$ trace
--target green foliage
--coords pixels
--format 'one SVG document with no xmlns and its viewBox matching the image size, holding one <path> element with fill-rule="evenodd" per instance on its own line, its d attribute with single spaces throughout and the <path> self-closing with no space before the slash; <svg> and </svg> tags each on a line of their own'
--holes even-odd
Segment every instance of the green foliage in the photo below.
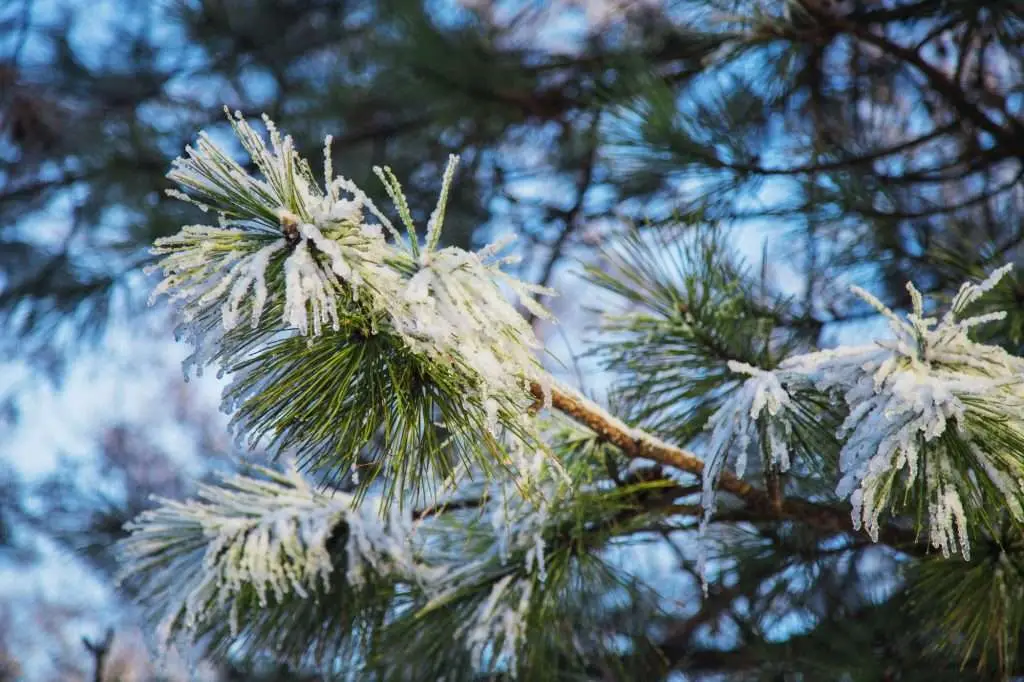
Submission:
<svg viewBox="0 0 1024 682">
<path fill-rule="evenodd" d="M 1022 541 L 1019 527 L 1003 520 L 992 523 L 992 534 L 982 539 L 971 561 L 966 563 L 951 563 L 932 558 L 923 561 L 913 570 L 911 595 L 914 614 L 934 629 L 936 641 L 932 643 L 932 650 L 951 650 L 959 654 L 961 668 L 975 667 L 979 674 L 990 674 L 1004 677 L 1015 669 L 1020 651 L 1020 634 L 1024 628 L 1024 608 L 1019 597 L 1024 587 L 1021 558 Z"/>
<path fill-rule="evenodd" d="M 459 636 L 490 597 L 492 588 L 502 579 L 521 579 L 514 571 L 497 565 L 481 578 L 443 601 L 400 616 L 388 626 L 386 634 L 374 644 L 375 655 L 368 663 L 369 678 L 387 681 L 413 678 L 427 680 L 443 676 L 447 679 L 470 682 L 488 674 L 505 674 L 520 679 L 543 680 L 583 680 L 601 662 L 617 674 L 627 674 L 620 659 L 623 639 L 634 645 L 646 641 L 642 622 L 616 622 L 607 615 L 610 594 L 656 614 L 651 595 L 631 583 L 627 577 L 592 553 L 595 544 L 585 549 L 576 545 L 583 538 L 576 532 L 567 533 L 561 544 L 554 544 L 548 556 L 547 576 L 543 583 L 534 582 L 529 613 L 524 624 L 526 635 L 513 668 L 494 655 L 506 643 L 499 637 L 490 643 L 482 661 L 474 665 L 470 657 L 450 640 L 435 635 L 443 632 Z M 594 622 L 604 622 L 603 632 L 593 629 Z M 403 651 L 403 656 L 394 656 L 394 651 Z"/>
<path fill-rule="evenodd" d="M 654 232 L 634 232 L 603 253 L 600 264 L 586 268 L 588 281 L 616 296 L 618 305 L 603 313 L 595 354 L 616 379 L 614 400 L 628 406 L 630 419 L 676 442 L 688 443 L 698 436 L 721 401 L 740 382 L 727 365 L 730 360 L 770 368 L 802 345 L 799 331 L 786 326 L 793 317 L 791 304 L 771 291 L 765 279 L 757 280 L 733 257 L 721 234 L 696 225 L 674 231 L 664 228 Z"/>
<path fill-rule="evenodd" d="M 141 597 L 166 637 L 196 642 L 210 655 L 249 662 L 278 661 L 302 668 L 314 666 L 327 674 L 382 680 L 433 679 L 442 674 L 453 680 L 474 680 L 483 672 L 512 673 L 522 679 L 573 679 L 598 666 L 622 666 L 623 638 L 638 647 L 649 638 L 646 618 L 620 622 L 607 610 L 615 604 L 626 604 L 653 617 L 660 612 L 653 593 L 604 556 L 616 537 L 647 526 L 674 497 L 670 480 L 590 488 L 581 479 L 581 493 L 561 499 L 542 529 L 544 555 L 529 559 L 529 548 L 517 547 L 506 557 L 492 551 L 498 539 L 491 521 L 460 502 L 414 512 L 423 533 L 411 560 L 420 563 L 422 574 L 404 572 L 411 564 L 399 556 L 370 560 L 362 543 L 368 541 L 401 553 L 402 547 L 372 537 L 376 531 L 362 526 L 369 516 L 342 516 L 349 503 L 330 493 L 315 493 L 287 477 L 266 470 L 257 477 L 241 477 L 202 491 L 202 501 L 183 504 L 166 501 L 134 526 L 137 533 L 120 543 L 129 568 L 121 580 Z M 497 631 L 479 641 L 480 650 L 468 650 L 459 643 L 505 599 L 528 601 L 521 642 L 502 639 L 500 618 Z M 278 524 L 310 518 L 326 513 L 324 527 L 305 526 L 293 540 Z M 432 574 L 452 585 L 439 593 L 430 586 Z M 358 581 L 353 581 L 352 561 L 363 561 Z M 192 576 L 183 594 L 177 582 L 184 575 Z M 321 545 L 329 566 L 317 558 Z M 592 630 L 596 620 L 607 622 L 600 630 Z M 544 561 L 540 574 L 531 562 Z M 272 574 L 262 570 L 279 563 Z"/>
<path fill-rule="evenodd" d="M 239 406 L 232 420 L 235 429 L 252 446 L 263 443 L 274 453 L 298 453 L 298 462 L 306 469 L 335 484 L 353 479 L 363 491 L 374 481 L 386 481 L 390 492 L 423 490 L 421 499 L 434 499 L 439 491 L 423 488 L 451 476 L 458 467 L 477 464 L 490 468 L 502 466 L 504 447 L 487 428 L 481 401 L 468 393 L 464 375 L 411 353 L 400 340 L 386 334 L 368 334 L 355 330 L 312 338 L 294 337 L 273 341 L 228 369 L 240 377 L 230 385 L 226 400 Z M 417 494 L 402 503 L 417 503 Z"/>
<path fill-rule="evenodd" d="M 448 226 L 392 264 L 406 282 L 418 268 L 413 257 L 442 243 L 468 247 L 509 224 L 527 237 L 525 273 L 554 278 L 566 253 L 582 256 L 593 284 L 625 306 L 600 328 L 596 355 L 609 375 L 616 414 L 707 460 L 707 419 L 741 385 L 728 360 L 771 370 L 796 354 L 873 334 L 877 313 L 847 296 L 851 282 L 868 283 L 893 310 L 913 305 L 903 285 L 911 278 L 942 307 L 961 283 L 1021 257 L 1021 55 L 1024 15 L 1013 0 L 839 2 L 730 0 L 631 5 L 628 12 L 562 41 L 545 3 L 447 4 L 389 1 L 200 0 L 156 6 L 112 0 L 110 31 L 83 31 L 99 14 L 70 2 L 63 13 L 35 11 L 28 0 L 0 11 L 0 34 L 14 37 L 0 60 L 0 311 L 8 354 L 59 370 L 67 350 L 102 338 L 108 320 L 134 319 L 146 246 L 198 217 L 193 209 L 158 200 L 168 159 L 204 125 L 221 140 L 220 98 L 249 117 L 265 111 L 287 123 L 301 149 L 317 149 L 325 132 L 335 136 L 334 163 L 379 200 L 389 192 L 370 181 L 375 164 L 403 182 L 402 222 L 425 225 L 447 154 L 461 153 L 465 165 L 444 212 Z M 855 547 L 833 484 L 840 474 L 835 433 L 849 407 L 794 389 L 792 469 L 773 481 L 767 421 L 758 424 L 759 469 L 747 480 L 838 512 L 829 528 L 776 517 L 727 493 L 710 531 L 723 570 L 709 573 L 709 598 L 664 584 L 693 573 L 696 474 L 639 467 L 601 433 L 546 423 L 549 452 L 582 491 L 545 535 L 552 549 L 549 580 L 527 618 L 536 655 L 521 659 L 526 679 L 663 679 L 673 673 L 728 679 L 922 680 L 1008 678 L 1019 672 L 1017 598 L 1000 601 L 1000 590 L 1016 591 L 1016 529 L 1002 529 L 1002 493 L 987 482 L 963 436 L 988 445 L 1002 468 L 1015 475 L 1024 445 L 999 412 L 971 403 L 965 433 L 941 438 L 975 531 L 972 561 L 933 561 L 911 540 L 930 499 L 922 486 L 901 490 L 894 474 L 879 549 Z M 228 394 L 238 435 L 300 459 L 323 480 L 366 497 L 399 498 L 405 508 L 442 501 L 440 480 L 472 466 L 471 491 L 516 468 L 502 438 L 531 440 L 516 424 L 527 394 L 498 407 L 501 436 L 493 435 L 487 406 L 456 352 L 447 366 L 412 352 L 379 312 L 340 286 L 338 332 L 305 340 L 280 334 L 281 300 L 267 302 L 264 326 L 226 331 L 219 314 L 200 315 L 186 334 L 218 337 L 196 360 L 221 362 L 237 377 Z M 239 602 L 250 628 L 234 644 L 224 618 L 207 633 L 218 652 L 372 663 L 375 676 L 481 676 L 451 636 L 515 561 L 461 592 L 450 609 L 419 611 L 413 594 L 383 579 L 362 595 L 333 582 L 315 602 L 289 595 L 265 610 L 247 594 Z M 286 172 L 268 203 L 214 184 L 206 201 L 270 240 L 280 237 L 282 206 L 306 220 Z M 614 575 L 611 545 L 624 546 L 625 563 L 641 564 L 652 533 L 664 550 L 683 548 L 658 581 L 660 605 L 683 601 L 694 609 L 649 609 L 644 588 Z M 977 309 L 1009 312 L 971 337 L 1021 354 L 1020 278 L 1002 282 Z M 468 560 L 495 539 L 471 497 L 439 545 Z M 733 224 L 768 233 L 762 273 L 751 274 L 733 255 Z M 874 561 L 895 584 L 884 594 L 850 570 Z M 386 601 L 395 629 L 354 623 L 383 609 Z M 281 261 L 268 264 L 267 289 L 282 287 Z M 642 234 L 623 236 L 621 223 L 645 224 Z M 593 244 L 604 244 L 608 262 L 595 262 Z M 103 542 L 116 534 L 99 514 Z M 590 302 L 591 287 L 566 298 Z M 691 224 L 717 223 L 714 236 Z M 621 605 L 601 599 L 623 590 Z M 472 525 L 478 541 L 461 545 Z"/>
</svg>

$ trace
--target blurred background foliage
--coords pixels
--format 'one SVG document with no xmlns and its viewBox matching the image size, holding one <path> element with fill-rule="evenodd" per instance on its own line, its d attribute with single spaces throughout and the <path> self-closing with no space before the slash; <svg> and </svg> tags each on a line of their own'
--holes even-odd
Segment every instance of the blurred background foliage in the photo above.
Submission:
<svg viewBox="0 0 1024 682">
<path fill-rule="evenodd" d="M 0 4 L 0 380 L 4 452 L 0 470 L 0 562 L 10 585 L 0 604 L 0 680 L 156 680 L 186 673 L 157 673 L 121 599 L 110 587 L 110 543 L 151 494 L 181 496 L 194 477 L 235 465 L 209 383 L 181 384 L 163 310 L 145 311 L 147 244 L 202 215 L 163 196 L 169 163 L 202 128 L 226 140 L 223 105 L 254 117 L 266 112 L 314 158 L 326 133 L 334 136 L 334 167 L 370 191 L 371 166 L 386 163 L 402 178 L 415 210 L 431 207 L 448 153 L 464 159 L 449 207 L 447 240 L 474 247 L 507 230 L 520 234 L 521 276 L 564 289 L 554 306 L 562 329 L 536 325 L 571 367 L 593 293 L 568 267 L 581 259 L 599 273 L 615 269 L 594 253 L 633 226 L 652 232 L 671 225 L 714 223 L 748 266 L 742 300 L 765 304 L 737 309 L 727 286 L 741 275 L 711 261 L 684 311 L 656 291 L 631 305 L 660 305 L 659 353 L 624 354 L 610 369 L 634 381 L 612 395 L 633 418 L 683 442 L 694 434 L 672 432 L 673 400 L 703 410 L 686 391 L 653 402 L 643 379 L 738 351 L 745 333 L 767 319 L 792 348 L 826 345 L 863 332 L 876 313 L 848 295 L 849 284 L 868 285 L 895 309 L 907 305 L 906 279 L 941 301 L 964 280 L 1021 257 L 1024 232 L 1024 3 L 1016 0 L 590 0 L 433 2 L 425 0 L 7 0 Z M 914 561 L 863 543 L 830 547 L 777 523 L 729 546 L 735 569 L 671 620 L 651 623 L 653 652 L 636 650 L 627 662 L 639 679 L 864 680 L 986 679 L 1011 670 L 1019 639 L 1011 637 L 991 651 L 958 647 L 964 640 L 995 641 L 989 617 L 1000 604 L 938 614 L 959 631 L 946 648 L 921 613 L 930 595 L 963 583 L 967 569 Z M 1024 281 L 1018 273 L 994 293 L 992 306 L 1011 312 L 989 339 L 1020 354 L 1024 340 Z M 298 679 L 280 670 L 209 669 L 208 679 Z M 672 558 L 665 570 L 688 574 L 693 561 L 666 530 L 661 537 Z M 77 424 L 71 446 L 35 435 L 70 420 Z M 964 599 L 996 589 L 981 550 L 982 577 Z M 725 325 L 721 336 L 693 336 L 693 314 L 708 328 Z M 998 593 L 1024 596 L 1019 573 Z M 1020 605 L 995 620 L 1020 627 Z M 1019 541 L 993 541 L 994 562 Z"/>
</svg>

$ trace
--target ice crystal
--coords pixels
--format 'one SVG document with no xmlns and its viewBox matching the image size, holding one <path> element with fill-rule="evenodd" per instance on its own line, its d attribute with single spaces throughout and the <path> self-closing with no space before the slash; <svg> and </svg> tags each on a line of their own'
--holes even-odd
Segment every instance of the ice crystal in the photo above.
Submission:
<svg viewBox="0 0 1024 682">
<path fill-rule="evenodd" d="M 904 486 L 909 489 L 924 471 L 924 489 L 927 497 L 930 542 L 945 555 L 958 551 L 968 558 L 970 550 L 965 506 L 982 504 L 980 476 L 989 480 L 1015 518 L 1022 520 L 1021 453 L 994 443 L 979 425 L 995 423 L 1011 439 L 1003 443 L 1024 443 L 1024 391 L 1021 383 L 1024 361 L 999 348 L 973 342 L 968 335 L 971 328 L 1004 317 L 1003 312 L 958 319 L 967 307 L 989 290 L 1010 270 L 1006 265 L 979 284 L 965 284 L 954 299 L 948 312 L 939 320 L 925 316 L 923 297 L 908 283 L 914 310 L 903 320 L 866 292 L 856 291 L 889 320 L 894 337 L 871 346 L 809 355 L 792 361 L 789 366 L 802 372 L 819 390 L 842 396 L 850 411 L 838 434 L 843 440 L 837 494 L 851 497 L 854 524 L 863 526 L 877 541 L 880 515 L 890 503 L 896 475 L 901 472 Z"/>
<path fill-rule="evenodd" d="M 494 500 L 491 508 L 490 521 L 495 534 L 494 548 L 499 562 L 503 564 L 508 562 L 514 549 L 523 552 L 526 573 L 535 575 L 542 582 L 546 579 L 545 544 L 543 534 L 551 515 L 551 502 L 558 497 L 560 480 L 549 464 L 550 459 L 544 451 L 527 452 L 521 443 L 513 442 L 511 449 L 512 457 L 510 476 L 497 478 L 488 484 L 487 496 Z"/>
<path fill-rule="evenodd" d="M 533 593 L 533 581 L 528 579 L 517 579 L 514 574 L 509 574 L 497 581 L 492 587 L 487 598 L 475 611 L 471 619 L 458 633 L 468 647 L 473 665 L 479 668 L 483 667 L 485 655 L 493 656 L 507 665 L 510 670 L 516 670 L 517 656 L 525 634 L 526 618 Z"/>
<path fill-rule="evenodd" d="M 396 329 L 414 350 L 448 362 L 455 358 L 466 364 L 480 379 L 487 393 L 509 394 L 521 389 L 524 376 L 534 377 L 540 374 L 535 354 L 539 346 L 531 327 L 504 295 L 498 285 L 503 274 L 494 265 L 485 262 L 476 254 L 451 247 L 439 250 L 422 252 L 420 269 L 409 279 L 402 297 L 408 314 L 392 317 Z M 518 283 L 525 297 L 545 290 Z"/>
<path fill-rule="evenodd" d="M 165 648 L 182 639 L 186 644 L 226 613 L 232 636 L 238 636 L 242 626 L 239 609 L 249 589 L 255 593 L 261 608 L 274 608 L 286 598 L 315 599 L 338 580 L 356 588 L 381 575 L 417 587 L 431 604 L 442 604 L 470 590 L 488 590 L 465 624 L 455 633 L 477 664 L 492 655 L 514 670 L 517 654 L 521 651 L 533 590 L 545 577 L 543 531 L 549 521 L 549 506 L 524 490 L 550 483 L 544 456 L 518 456 L 518 482 L 491 483 L 496 489 L 485 496 L 492 507 L 493 545 L 452 564 L 452 557 L 430 554 L 429 518 L 415 523 L 409 510 L 400 511 L 392 506 L 386 515 L 372 497 L 359 504 L 351 494 L 318 492 L 293 468 L 283 473 L 257 468 L 258 475 L 236 475 L 218 485 L 201 485 L 197 499 L 185 502 L 162 500 L 157 508 L 144 512 L 126 527 L 131 533 L 119 546 L 123 567 L 120 579 L 134 579 L 142 600 L 163 615 L 158 633 Z M 331 553 L 344 552 L 344 574 L 336 572 L 337 558 Z M 347 538 L 343 547 L 329 545 L 330 538 L 341 536 Z"/>
</svg>

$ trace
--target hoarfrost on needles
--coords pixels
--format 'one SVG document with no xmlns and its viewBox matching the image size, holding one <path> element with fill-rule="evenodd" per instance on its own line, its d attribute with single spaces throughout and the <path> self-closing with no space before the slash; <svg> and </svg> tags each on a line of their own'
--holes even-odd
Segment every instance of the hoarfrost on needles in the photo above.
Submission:
<svg viewBox="0 0 1024 682">
<path fill-rule="evenodd" d="M 1011 267 L 1006 265 L 979 284 L 964 284 L 941 320 L 925 316 L 924 299 L 912 284 L 907 284 L 914 309 L 903 319 L 862 289 L 853 290 L 887 319 L 894 338 L 863 346 L 840 348 L 790 357 L 770 373 L 734 363 L 732 370 L 752 375 L 710 420 L 712 457 L 705 480 L 705 506 L 713 504 L 713 482 L 722 468 L 726 446 L 736 450 L 736 471 L 741 476 L 748 446 L 757 433 L 756 422 L 767 417 L 770 461 L 783 469 L 788 465 L 786 410 L 791 404 L 792 389 L 810 387 L 845 404 L 848 412 L 836 436 L 840 443 L 838 495 L 851 499 L 853 526 L 862 527 L 877 541 L 882 513 L 893 505 L 898 481 L 909 491 L 923 473 L 930 542 L 945 555 L 958 552 L 970 557 L 968 512 L 984 503 L 982 478 L 986 478 L 1014 518 L 1023 521 L 1024 481 L 1021 477 L 1023 452 L 993 442 L 991 429 L 1002 430 L 1001 441 L 1024 445 L 1024 361 L 997 347 L 973 342 L 968 333 L 976 326 L 1003 318 L 1003 312 L 958 319 L 968 306 L 994 287 Z"/>
<path fill-rule="evenodd" d="M 272 339 L 285 335 L 346 334 L 352 324 L 365 334 L 384 334 L 403 350 L 454 374 L 489 438 L 500 445 L 506 471 L 485 478 L 482 523 L 494 540 L 479 554 L 458 562 L 434 555 L 423 531 L 431 522 L 347 496 L 314 491 L 295 471 L 236 477 L 222 486 L 202 486 L 197 502 L 166 502 L 138 518 L 122 546 L 128 573 L 143 579 L 142 594 L 165 607 L 164 631 L 193 631 L 219 608 L 228 608 L 236 631 L 238 596 L 247 585 L 264 605 L 292 594 L 305 599 L 334 579 L 358 587 L 383 574 L 418 588 L 431 607 L 464 594 L 466 585 L 487 586 L 487 593 L 458 633 L 478 666 L 486 656 L 515 668 L 535 590 L 547 577 L 544 534 L 551 526 L 566 473 L 550 455 L 532 409 L 537 385 L 549 407 L 552 380 L 535 357 L 541 344 L 507 293 L 536 316 L 549 316 L 535 297 L 554 293 L 503 273 L 502 240 L 475 253 L 441 245 L 441 231 L 458 158 L 451 156 L 421 243 L 399 183 L 388 168 L 376 169 L 407 231 L 403 236 L 357 185 L 334 175 L 327 138 L 322 188 L 289 139 L 264 118 L 270 145 L 237 114 L 230 121 L 262 177 L 252 176 L 203 134 L 169 174 L 182 189 L 170 194 L 219 215 L 217 226 L 189 226 L 154 245 L 164 277 L 153 294 L 166 294 L 183 308 L 183 331 L 196 346 L 192 362 L 234 367 Z M 854 525 L 878 539 L 882 514 L 891 509 L 899 486 L 923 490 L 930 543 L 944 553 L 969 555 L 972 512 L 992 500 L 1024 522 L 1024 360 L 969 338 L 973 328 L 1002 318 L 1000 312 L 959 319 L 968 307 L 996 285 L 1009 265 L 979 284 L 964 284 L 941 319 L 926 316 L 923 295 L 908 284 L 913 310 L 902 318 L 865 291 L 854 290 L 889 322 L 892 339 L 794 356 L 770 370 L 732 361 L 728 367 L 743 379 L 709 420 L 701 529 L 712 520 L 717 484 L 727 463 L 742 477 L 749 452 L 759 447 L 766 467 L 785 472 L 806 449 L 798 431 L 830 404 L 840 406 L 838 495 L 850 500 Z M 346 576 L 336 576 L 327 542 L 339 524 L 346 524 Z M 229 395 L 242 403 L 268 387 L 258 377 Z M 613 427 L 651 445 L 657 440 L 608 416 Z M 251 379 L 258 366 L 239 368 L 234 378 Z M 600 411 L 580 395 L 578 405 Z"/>
<path fill-rule="evenodd" d="M 550 382 L 535 356 L 539 346 L 532 328 L 505 294 L 512 293 L 523 307 L 540 317 L 551 317 L 534 297 L 555 292 L 517 280 L 501 270 L 514 259 L 499 255 L 509 240 L 500 240 L 475 253 L 441 245 L 441 232 L 458 158 L 451 157 L 442 177 L 440 194 L 421 244 L 399 183 L 388 168 L 377 170 L 408 232 L 403 236 L 360 188 L 345 178 L 333 177 L 329 137 L 324 148 L 324 184 L 318 187 L 307 163 L 268 118 L 264 118 L 269 143 L 237 113 L 228 119 L 262 177 L 253 177 L 203 133 L 168 175 L 182 188 L 168 193 L 219 215 L 217 226 L 191 226 L 154 244 L 164 276 L 154 295 L 166 294 L 183 308 L 182 332 L 197 347 L 189 362 L 198 366 L 214 360 L 237 370 L 225 398 L 229 412 L 267 386 L 250 378 L 257 369 L 239 362 L 280 334 L 321 335 L 340 331 L 350 318 L 369 321 L 362 332 L 391 334 L 413 353 L 459 371 L 489 433 L 507 446 L 510 462 L 492 497 L 494 544 L 485 554 L 457 567 L 423 561 L 422 523 L 400 514 L 383 517 L 373 503 L 357 506 L 352 496 L 313 491 L 297 472 L 236 477 L 221 487 L 203 486 L 198 502 L 167 502 L 139 517 L 123 547 L 129 573 L 146 577 L 141 593 L 167 607 L 164 630 L 194 631 L 213 603 L 235 611 L 243 584 L 253 586 L 262 604 L 290 593 L 306 599 L 318 585 L 341 579 L 358 587 L 374 572 L 416 584 L 432 599 L 447 599 L 492 567 L 522 556 L 521 578 L 498 582 L 461 633 L 473 656 L 479 659 L 491 641 L 502 641 L 498 656 L 513 662 L 521 640 L 533 583 L 546 577 L 543 533 L 549 514 L 550 477 L 542 474 L 548 453 L 533 437 L 531 382 L 542 387 L 548 405 Z M 338 524 L 347 524 L 346 576 L 334 576 L 326 541 Z M 185 570 L 201 555 L 204 571 Z"/>
<path fill-rule="evenodd" d="M 762 370 L 745 363 L 731 361 L 727 364 L 733 372 L 750 376 L 709 419 L 706 427 L 711 433 L 708 449 L 711 454 L 707 462 L 703 479 L 705 518 L 713 511 L 714 486 L 729 454 L 735 452 L 735 469 L 737 476 L 744 476 L 749 448 L 757 437 L 759 419 L 767 419 L 768 427 L 770 463 L 782 471 L 788 470 L 790 463 L 788 444 L 789 427 L 785 419 L 785 412 L 791 405 L 790 397 L 775 373 Z"/>
<path fill-rule="evenodd" d="M 396 572 L 426 580 L 430 569 L 417 563 L 405 526 L 377 516 L 374 509 L 356 506 L 352 495 L 318 493 L 293 469 L 283 474 L 260 468 L 261 477 L 236 475 L 220 485 L 201 485 L 197 499 L 186 502 L 160 500 L 160 507 L 145 512 L 126 527 L 132 533 L 119 545 L 125 568 L 121 579 L 135 575 L 144 576 L 140 591 L 146 599 L 158 603 L 165 616 L 160 627 L 161 638 L 168 644 L 175 629 L 194 632 L 206 619 L 218 617 L 211 606 L 228 609 L 232 634 L 239 632 L 238 606 L 243 588 L 254 588 L 262 608 L 291 594 L 306 598 L 332 579 L 333 562 L 326 545 L 337 525 L 346 523 L 350 539 L 347 549 L 348 578 L 357 584 L 368 567 L 381 574 Z"/>
<path fill-rule="evenodd" d="M 487 597 L 457 634 L 475 659 L 482 657 L 491 643 L 501 641 L 499 656 L 513 664 L 524 635 L 525 622 L 535 582 L 544 580 L 543 530 L 548 519 L 548 504 L 530 504 L 515 492 L 532 483 L 524 479 L 517 485 L 502 486 L 503 499 L 493 507 L 494 543 L 489 550 L 454 564 L 430 554 L 430 534 L 409 510 L 384 509 L 380 499 L 369 498 L 360 502 L 351 494 L 318 492 L 293 468 L 281 473 L 259 467 L 258 476 L 236 475 L 217 485 L 201 485 L 197 499 L 185 502 L 165 500 L 127 525 L 130 535 L 118 545 L 124 568 L 119 578 L 140 580 L 136 586 L 144 601 L 164 615 L 158 632 L 165 649 L 178 640 L 189 645 L 191 637 L 227 614 L 232 636 L 238 636 L 241 626 L 239 608 L 247 587 L 255 591 L 261 608 L 273 608 L 288 596 L 314 600 L 336 580 L 358 588 L 377 576 L 417 586 L 425 596 L 442 605 L 469 585 L 487 579 L 496 569 L 507 575 L 494 582 Z M 347 539 L 343 550 L 330 548 L 328 543 L 342 525 Z M 335 574 L 333 551 L 344 551 L 344 575 Z M 512 551 L 524 557 L 521 567 L 509 562 Z M 535 467 L 532 475 L 543 474 Z"/>
<path fill-rule="evenodd" d="M 533 592 L 533 584 L 530 580 L 518 579 L 510 573 L 493 585 L 487 597 L 475 611 L 471 620 L 460 629 L 458 636 L 463 638 L 470 652 L 472 664 L 478 668 L 482 667 L 485 655 L 490 655 L 502 660 L 511 670 L 515 670 L 519 648 L 525 633 L 526 617 Z M 494 646 L 497 642 L 501 643 L 500 649 Z"/>
<path fill-rule="evenodd" d="M 510 259 L 497 256 L 506 240 L 474 253 L 453 247 L 439 248 L 443 220 L 458 158 L 452 156 L 444 173 L 439 199 L 426 225 L 426 243 L 419 245 L 408 206 L 394 176 L 384 167 L 379 173 L 409 229 L 408 239 L 402 236 L 362 190 L 346 179 L 331 177 L 330 139 L 324 149 L 324 187 L 317 186 L 307 162 L 298 156 L 290 137 L 282 136 L 266 117 L 270 146 L 239 114 L 229 118 L 239 138 L 263 177 L 255 179 L 205 135 L 175 163 L 169 177 L 183 188 L 169 194 L 220 214 L 219 226 L 191 226 L 176 235 L 158 240 L 153 250 L 165 275 L 153 295 L 165 293 L 182 304 L 186 335 L 197 345 L 196 360 L 199 364 L 214 356 L 228 362 L 233 355 L 222 347 L 224 334 L 237 327 L 247 309 L 253 330 L 260 328 L 264 308 L 283 294 L 281 328 L 264 325 L 267 334 L 290 329 L 306 336 L 338 331 L 344 312 L 357 311 L 374 320 L 382 319 L 413 351 L 445 364 L 457 361 L 476 383 L 482 400 L 497 397 L 528 403 L 524 386 L 543 374 L 535 354 L 539 346 L 531 327 L 503 292 L 508 289 L 533 314 L 550 317 L 533 297 L 555 292 L 520 281 L 500 270 Z M 222 329 L 209 323 L 214 316 L 221 317 Z"/>
</svg>

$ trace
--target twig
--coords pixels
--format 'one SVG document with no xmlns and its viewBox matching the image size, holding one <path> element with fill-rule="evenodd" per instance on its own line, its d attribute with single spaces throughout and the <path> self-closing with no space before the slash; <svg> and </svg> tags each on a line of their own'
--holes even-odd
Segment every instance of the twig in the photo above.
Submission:
<svg viewBox="0 0 1024 682">
<path fill-rule="evenodd" d="M 556 385 L 550 388 L 551 406 L 594 432 L 600 437 L 619 448 L 627 457 L 635 459 L 648 459 L 703 478 L 704 462 L 691 452 L 670 444 L 642 430 L 631 428 L 595 403 L 565 387 Z M 765 520 L 790 519 L 800 521 L 829 532 L 849 532 L 854 530 L 849 511 L 792 497 L 782 498 L 774 505 L 769 493 L 739 479 L 732 472 L 722 471 L 716 487 L 741 499 L 748 511 Z M 926 552 L 927 548 L 919 544 L 913 533 L 897 527 L 887 526 L 881 534 L 880 539 L 894 548 L 916 554 Z M 543 400 L 546 390 L 535 381 L 531 386 L 531 392 L 539 400 Z"/>
<path fill-rule="evenodd" d="M 576 189 L 576 197 L 573 206 L 563 213 L 564 224 L 560 233 L 550 247 L 550 252 L 543 267 L 538 282 L 541 286 L 547 286 L 552 278 L 556 264 L 562 258 L 562 252 L 571 236 L 576 231 L 587 194 L 593 183 L 599 145 L 597 141 L 601 118 L 601 110 L 594 113 L 589 129 L 586 134 L 589 148 L 580 171 Z M 536 321 L 536 316 L 531 312 L 527 312 L 527 320 L 532 326 Z"/>
<path fill-rule="evenodd" d="M 481 498 L 470 498 L 448 501 L 412 511 L 412 519 L 419 520 L 444 513 L 470 509 L 477 509 L 483 506 L 486 501 L 485 497 Z"/>
<path fill-rule="evenodd" d="M 922 74 L 934 91 L 940 95 L 961 116 L 971 121 L 992 135 L 998 143 L 1020 153 L 1022 140 L 1013 133 L 990 119 L 983 111 L 970 101 L 967 95 L 957 84 L 911 49 L 893 42 L 883 36 L 876 35 L 862 25 L 850 22 L 842 25 L 848 32 L 857 38 L 912 66 Z"/>
<path fill-rule="evenodd" d="M 103 675 L 106 659 L 110 651 L 114 636 L 114 632 L 112 628 L 108 628 L 102 641 L 98 642 L 93 641 L 83 636 L 82 641 L 85 647 L 92 655 L 94 659 L 94 673 L 93 678 L 94 682 L 103 682 Z"/>
</svg>

